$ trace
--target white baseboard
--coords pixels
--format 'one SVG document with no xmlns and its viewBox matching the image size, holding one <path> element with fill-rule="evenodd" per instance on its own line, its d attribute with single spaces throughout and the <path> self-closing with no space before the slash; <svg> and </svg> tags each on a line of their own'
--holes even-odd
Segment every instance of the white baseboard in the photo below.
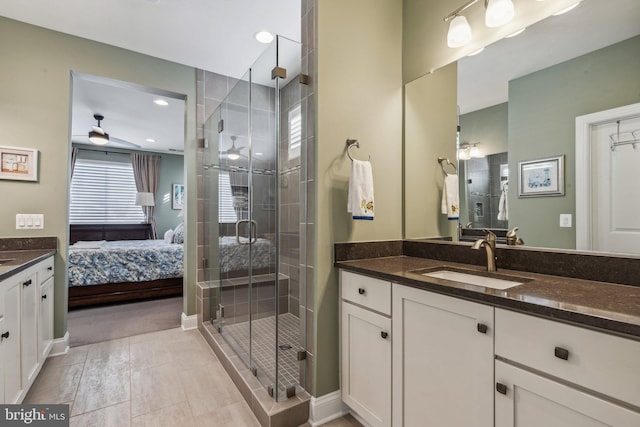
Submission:
<svg viewBox="0 0 640 427">
<path fill-rule="evenodd" d="M 196 329 L 197 327 L 197 315 L 194 315 L 188 316 L 183 312 L 181 316 L 181 324 L 182 330 L 186 331 L 187 330 Z"/>
<path fill-rule="evenodd" d="M 309 423 L 312 427 L 316 427 L 329 422 L 333 420 L 349 413 L 348 407 L 342 402 L 340 389 L 336 391 L 316 398 L 311 396 L 310 405 L 310 412 Z"/>
<path fill-rule="evenodd" d="M 51 350 L 48 357 L 63 355 L 68 353 L 69 349 L 69 341 L 70 343 L 69 335 L 68 330 L 62 338 L 54 339 Z"/>
</svg>

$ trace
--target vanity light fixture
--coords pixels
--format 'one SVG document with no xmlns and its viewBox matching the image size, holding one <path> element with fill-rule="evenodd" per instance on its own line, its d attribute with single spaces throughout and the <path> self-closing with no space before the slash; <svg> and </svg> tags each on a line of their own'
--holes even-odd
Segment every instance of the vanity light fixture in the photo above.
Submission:
<svg viewBox="0 0 640 427">
<path fill-rule="evenodd" d="M 467 44 L 472 38 L 472 34 L 470 26 L 466 18 L 461 15 L 456 15 L 451 21 L 447 37 L 447 43 L 450 48 L 454 48 L 461 47 Z"/>
<path fill-rule="evenodd" d="M 512 0 L 485 0 L 486 13 L 485 14 L 485 23 L 487 27 L 494 28 L 501 26 L 512 20 L 515 14 L 514 6 Z"/>
<path fill-rule="evenodd" d="M 267 31 L 260 31 L 256 33 L 255 32 L 254 36 L 257 41 L 264 44 L 267 44 L 272 42 L 274 38 L 273 34 Z"/>
</svg>

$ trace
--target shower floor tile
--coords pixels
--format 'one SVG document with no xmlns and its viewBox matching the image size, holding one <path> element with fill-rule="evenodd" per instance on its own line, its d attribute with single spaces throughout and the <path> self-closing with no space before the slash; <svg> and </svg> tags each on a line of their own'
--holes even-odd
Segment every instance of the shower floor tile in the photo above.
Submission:
<svg viewBox="0 0 640 427">
<path fill-rule="evenodd" d="M 281 388 L 299 385 L 300 379 L 300 363 L 297 359 L 297 353 L 300 348 L 300 319 L 289 312 L 278 316 L 279 335 L 278 348 L 279 369 L 280 373 L 279 380 Z M 253 320 L 252 325 L 253 343 L 252 356 L 258 370 L 266 374 L 269 379 L 274 382 L 276 348 L 274 347 L 276 324 L 274 316 Z M 249 354 L 249 327 L 247 322 L 223 326 L 222 334 L 229 343 L 233 346 L 235 351 L 246 361 L 245 354 Z"/>
</svg>

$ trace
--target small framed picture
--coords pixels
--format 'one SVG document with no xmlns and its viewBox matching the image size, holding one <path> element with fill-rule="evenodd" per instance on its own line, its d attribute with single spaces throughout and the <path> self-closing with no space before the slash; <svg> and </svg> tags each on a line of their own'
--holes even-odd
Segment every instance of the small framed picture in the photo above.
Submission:
<svg viewBox="0 0 640 427">
<path fill-rule="evenodd" d="M 565 194 L 564 181 L 564 155 L 527 161 L 522 161 L 518 163 L 518 194 L 519 198 L 530 197 L 557 196 L 562 196 Z"/>
<path fill-rule="evenodd" d="M 183 209 L 184 205 L 184 198 L 185 186 L 182 184 L 172 184 L 172 210 L 179 210 Z"/>
<path fill-rule="evenodd" d="M 0 146 L 0 179 L 30 181 L 38 181 L 38 151 L 34 149 L 14 147 Z"/>
</svg>

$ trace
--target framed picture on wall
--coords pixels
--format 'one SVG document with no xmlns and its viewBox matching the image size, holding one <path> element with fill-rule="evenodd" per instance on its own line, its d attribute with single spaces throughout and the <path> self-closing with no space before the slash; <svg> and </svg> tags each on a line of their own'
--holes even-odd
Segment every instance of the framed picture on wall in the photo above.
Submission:
<svg viewBox="0 0 640 427">
<path fill-rule="evenodd" d="M 184 198 L 185 186 L 182 184 L 172 184 L 172 210 L 179 210 L 183 209 L 184 205 Z"/>
<path fill-rule="evenodd" d="M 34 149 L 4 146 L 0 146 L 0 179 L 30 181 L 38 181 L 38 151 Z"/>
<path fill-rule="evenodd" d="M 565 194 L 564 181 L 564 155 L 527 161 L 522 161 L 518 163 L 518 194 L 519 198 L 530 197 L 557 196 L 562 196 Z"/>
</svg>

